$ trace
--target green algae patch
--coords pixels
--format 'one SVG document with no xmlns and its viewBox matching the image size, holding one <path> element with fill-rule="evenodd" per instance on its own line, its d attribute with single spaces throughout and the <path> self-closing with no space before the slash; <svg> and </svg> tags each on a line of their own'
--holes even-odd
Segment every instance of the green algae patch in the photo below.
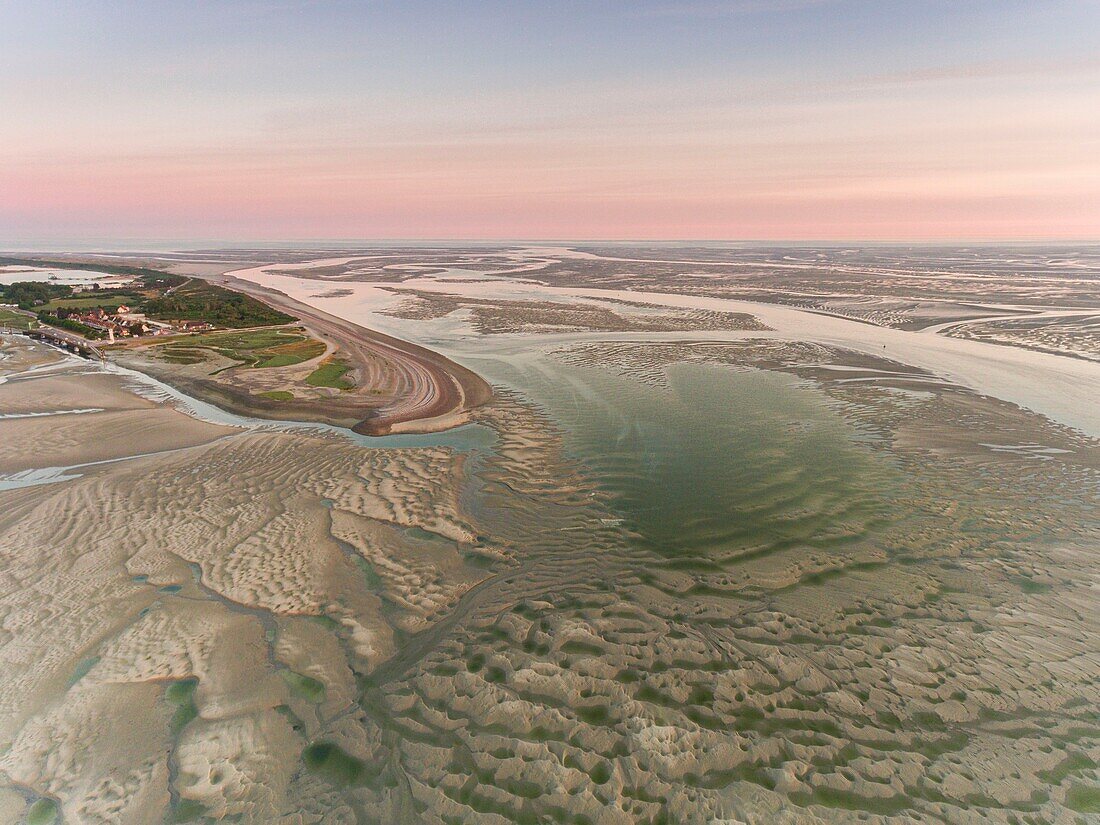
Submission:
<svg viewBox="0 0 1100 825">
<path fill-rule="evenodd" d="M 384 587 L 384 583 L 372 564 L 367 560 L 357 555 L 355 559 L 356 564 L 364 575 L 368 587 L 371 591 L 376 592 L 381 591 Z"/>
<path fill-rule="evenodd" d="M 48 825 L 57 821 L 59 813 L 57 803 L 52 800 L 44 798 L 40 798 L 29 807 L 26 814 L 26 820 L 27 825 Z"/>
<path fill-rule="evenodd" d="M 289 669 L 279 671 L 280 675 L 294 694 L 299 697 L 314 703 L 322 703 L 326 697 L 326 687 L 322 681 Z"/>
<path fill-rule="evenodd" d="M 191 721 L 198 716 L 197 707 L 194 702 L 193 695 L 198 683 L 197 679 L 192 677 L 175 682 L 168 687 L 165 692 L 165 700 L 176 707 L 175 711 L 170 722 L 170 729 L 173 734 L 177 734 Z"/>
<path fill-rule="evenodd" d="M 325 778 L 337 786 L 346 786 L 362 784 L 369 778 L 366 763 L 347 753 L 334 743 L 321 741 L 307 746 L 302 753 L 302 760 L 308 770 Z"/>
<path fill-rule="evenodd" d="M 171 812 L 166 821 L 170 825 L 179 825 L 182 823 L 194 822 L 204 817 L 207 811 L 206 807 L 196 800 L 182 799 Z"/>
<path fill-rule="evenodd" d="M 1074 784 L 1066 794 L 1065 805 L 1076 812 L 1092 814 L 1100 813 L 1100 787 L 1092 787 Z"/>
</svg>

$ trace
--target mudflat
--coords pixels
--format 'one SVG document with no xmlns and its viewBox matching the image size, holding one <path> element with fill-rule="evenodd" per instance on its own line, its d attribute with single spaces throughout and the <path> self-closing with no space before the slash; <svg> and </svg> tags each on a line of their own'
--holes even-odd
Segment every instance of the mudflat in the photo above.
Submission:
<svg viewBox="0 0 1100 825">
<path fill-rule="evenodd" d="M 548 283 L 583 275 L 597 250 L 394 250 L 342 260 L 301 249 L 274 267 L 243 251 L 230 264 L 327 316 L 426 348 L 478 374 L 494 391 L 447 432 L 372 436 L 296 422 L 212 414 L 143 378 L 8 336 L 0 354 L 0 547 L 6 566 L 0 581 L 0 812 L 12 819 L 58 813 L 66 820 L 173 821 L 205 819 L 428 822 L 557 820 L 603 822 L 1072 822 L 1092 815 L 1097 733 L 1095 566 L 1100 447 L 1086 411 L 1066 423 L 1095 366 L 1085 358 L 949 338 L 951 327 L 909 327 L 786 303 L 686 293 L 735 291 L 736 278 L 696 278 L 721 251 L 662 253 L 620 247 L 596 261 L 602 285 Z M 257 365 L 289 354 L 280 338 L 195 343 L 231 353 L 174 368 L 239 371 L 250 391 L 279 392 Z M 323 344 L 284 368 L 305 378 L 342 347 L 296 307 L 301 327 Z M 1039 377 L 1032 387 L 1007 387 L 1002 377 L 1021 363 Z M 925 264 L 895 260 L 909 282 Z M 1076 395 L 1053 389 L 1077 375 Z"/>
</svg>

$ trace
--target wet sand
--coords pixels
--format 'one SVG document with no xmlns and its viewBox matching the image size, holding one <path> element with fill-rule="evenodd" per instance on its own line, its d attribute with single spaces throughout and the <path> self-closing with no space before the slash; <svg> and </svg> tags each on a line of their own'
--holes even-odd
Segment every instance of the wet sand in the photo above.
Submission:
<svg viewBox="0 0 1100 825">
<path fill-rule="evenodd" d="M 329 430 L 249 421 L 205 422 L 177 408 L 178 400 L 109 365 L 91 364 L 15 336 L 0 341 L 0 409 L 15 417 L 0 419 L 0 468 L 24 475 L 45 464 L 63 464 L 71 470 L 31 485 L 0 487 L 0 544 L 5 562 L 0 590 L 0 821 L 21 821 L 31 804 L 59 809 L 64 821 L 116 821 L 138 825 L 164 820 L 181 805 L 257 823 L 291 815 L 308 797 L 325 796 L 300 761 L 306 743 L 356 707 L 355 676 L 394 654 L 393 629 L 422 630 L 488 574 L 484 566 L 469 564 L 467 546 L 474 538 L 456 489 L 467 479 L 460 452 L 443 444 L 413 448 L 414 435 L 379 440 L 392 449 L 367 448 L 366 439 Z"/>
<path fill-rule="evenodd" d="M 67 821 L 150 822 L 205 817 L 245 821 L 390 822 L 801 822 L 1074 822 L 1091 812 L 1096 746 L 1095 502 L 1100 442 L 949 380 L 946 369 L 920 369 L 856 335 L 876 332 L 870 324 L 821 328 L 821 315 L 752 313 L 782 330 L 474 335 L 462 314 L 422 322 L 377 315 L 395 296 L 351 282 L 352 296 L 316 299 L 329 314 L 342 299 L 358 322 L 438 347 L 500 383 L 496 397 L 470 414 L 494 439 L 453 441 L 457 433 L 379 438 L 208 416 L 231 432 L 165 452 L 80 468 L 67 481 L 0 491 L 0 543 L 8 563 L 0 583 L 0 816 L 18 822 L 30 804 L 55 804 Z M 0 379 L 17 414 L 61 413 L 43 418 L 0 419 L 0 430 L 18 422 L 62 420 L 79 443 L 105 439 L 101 416 L 181 414 L 171 396 L 136 395 L 134 375 L 105 373 L 23 341 L 0 348 L 0 374 L 42 369 L 37 398 Z M 453 279 L 437 287 L 503 294 L 507 283 L 461 285 Z M 794 339 L 802 323 L 808 336 L 847 336 L 848 347 Z M 277 288 L 318 291 L 318 283 L 287 278 Z M 123 431 L 110 436 L 118 450 L 134 448 Z M 538 296 L 567 304 L 570 289 Z M 19 439 L 30 467 L 34 445 Z"/>
<path fill-rule="evenodd" d="M 603 298 L 638 301 L 669 307 L 750 314 L 760 319 L 771 331 L 716 333 L 689 337 L 724 340 L 752 337 L 774 337 L 792 341 L 809 341 L 846 348 L 866 354 L 884 356 L 931 372 L 982 394 L 1006 400 L 1092 435 L 1100 435 L 1100 364 L 1074 358 L 972 340 L 884 327 L 776 304 L 656 292 L 548 286 L 529 282 L 512 281 L 487 284 L 425 278 L 391 284 L 342 282 L 341 288 L 354 291 L 352 295 L 328 298 L 316 297 L 317 285 L 312 281 L 264 273 L 261 269 L 249 271 L 247 277 L 292 295 L 297 300 L 322 306 L 326 313 L 345 316 L 354 321 L 364 321 L 364 301 L 385 286 L 413 288 L 427 292 L 484 297 L 487 292 L 502 298 L 537 300 L 579 298 Z M 453 344 L 456 355 L 466 341 Z"/>
</svg>

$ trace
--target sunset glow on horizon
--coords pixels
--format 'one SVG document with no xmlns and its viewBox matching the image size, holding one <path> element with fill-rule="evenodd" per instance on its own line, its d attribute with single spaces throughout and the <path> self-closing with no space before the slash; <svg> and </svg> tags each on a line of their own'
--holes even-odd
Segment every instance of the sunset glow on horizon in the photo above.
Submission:
<svg viewBox="0 0 1100 825">
<path fill-rule="evenodd" d="M 0 127 L 0 246 L 62 238 L 517 238 L 941 240 L 1100 239 L 1100 5 L 1089 2 L 848 2 L 828 0 L 747 0 L 557 3 L 336 2 L 112 3 L 79 0 L 66 3 L 0 4 L 0 100 L 7 115 Z"/>
</svg>

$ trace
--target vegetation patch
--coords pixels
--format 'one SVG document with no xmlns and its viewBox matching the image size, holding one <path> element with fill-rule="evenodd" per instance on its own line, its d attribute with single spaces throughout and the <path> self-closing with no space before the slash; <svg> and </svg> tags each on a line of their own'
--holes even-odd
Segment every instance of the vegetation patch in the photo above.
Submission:
<svg viewBox="0 0 1100 825">
<path fill-rule="evenodd" d="M 360 556 L 356 556 L 355 561 L 357 565 L 363 573 L 368 587 L 372 592 L 380 592 L 384 587 L 384 583 L 370 562 Z"/>
<path fill-rule="evenodd" d="M 602 761 L 595 764 L 590 774 L 590 778 L 595 784 L 600 785 L 604 784 L 610 779 L 612 772 L 608 763 Z"/>
<path fill-rule="evenodd" d="M 272 308 L 253 298 L 198 279 L 192 279 L 154 298 L 147 300 L 142 308 L 148 317 L 166 321 L 177 321 L 190 320 L 207 322 L 216 326 L 231 328 L 244 328 L 285 324 L 295 321 L 293 317 Z"/>
<path fill-rule="evenodd" d="M 170 363 L 189 365 L 199 363 L 208 360 L 209 351 L 201 348 L 186 347 L 180 346 L 167 346 L 162 349 L 161 353 L 163 358 Z"/>
<path fill-rule="evenodd" d="M 196 800 L 185 799 L 181 799 L 168 817 L 167 822 L 172 824 L 193 822 L 204 817 L 207 811 L 206 807 Z"/>
<path fill-rule="evenodd" d="M 607 706 L 598 704 L 577 708 L 576 711 L 577 715 L 581 720 L 590 725 L 599 725 L 604 726 L 613 721 L 609 712 Z"/>
<path fill-rule="evenodd" d="M 1095 762 L 1084 754 L 1071 754 L 1052 770 L 1042 771 L 1037 774 L 1040 779 L 1052 785 L 1059 785 L 1071 774 L 1096 768 Z"/>
<path fill-rule="evenodd" d="M 160 346 L 164 359 L 176 363 L 197 363 L 206 358 L 209 353 L 215 353 L 249 368 L 263 368 L 289 366 L 317 357 L 324 352 L 326 345 L 297 329 L 266 329 L 237 332 L 206 333 L 174 339 Z"/>
<path fill-rule="evenodd" d="M 324 701 L 326 697 L 326 688 L 323 682 L 312 677 L 288 669 L 279 671 L 283 679 L 294 694 L 310 702 L 319 703 Z"/>
<path fill-rule="evenodd" d="M 565 653 L 577 655 L 600 656 L 604 653 L 603 649 L 595 644 L 578 640 L 569 640 L 561 645 L 561 650 Z"/>
<path fill-rule="evenodd" d="M 301 756 L 307 769 L 324 777 L 334 784 L 341 786 L 358 784 L 366 780 L 367 766 L 363 761 L 348 754 L 333 742 L 317 742 L 306 747 Z"/>
<path fill-rule="evenodd" d="M 16 329 L 26 329 L 31 328 L 34 324 L 34 319 L 27 315 L 2 308 L 0 308 L 0 327 Z"/>
<path fill-rule="evenodd" d="M 322 364 L 305 379 L 308 384 L 319 387 L 328 387 L 343 390 L 351 389 L 354 385 L 351 381 L 343 377 L 351 369 L 348 365 L 335 359 L 331 359 Z"/>
<path fill-rule="evenodd" d="M 295 397 L 292 392 L 283 390 L 276 390 L 259 393 L 261 396 L 278 401 L 289 401 L 294 399 Z"/>
<path fill-rule="evenodd" d="M 790 794 L 790 798 L 795 804 L 806 807 L 812 805 L 878 814 L 884 816 L 895 816 L 911 807 L 911 801 L 905 796 L 900 794 L 888 797 L 875 797 L 863 796 L 850 791 L 836 789 L 824 786 L 820 786 L 813 789 L 812 793 L 798 792 Z"/>
<path fill-rule="evenodd" d="M 28 809 L 26 815 L 26 820 L 27 825 L 48 825 L 57 821 L 58 817 L 58 805 L 52 800 L 44 798 L 40 798 L 33 803 Z"/>
<path fill-rule="evenodd" d="M 1016 580 L 1021 590 L 1026 594 L 1038 594 L 1047 592 L 1051 589 L 1049 584 L 1043 583 L 1026 576 L 1019 576 Z"/>
<path fill-rule="evenodd" d="M 68 684 L 70 687 L 74 685 L 88 673 L 99 661 L 101 657 L 95 656 L 82 659 L 78 664 L 69 680 Z"/>
<path fill-rule="evenodd" d="M 1092 787 L 1074 784 L 1066 794 L 1066 806 L 1077 812 L 1091 814 L 1100 813 L 1100 787 Z"/>
<path fill-rule="evenodd" d="M 165 690 L 165 700 L 176 707 L 170 723 L 170 728 L 173 734 L 177 734 L 191 721 L 198 716 L 197 707 L 194 702 L 194 692 L 198 683 L 197 678 L 188 678 L 173 683 Z"/>
</svg>

